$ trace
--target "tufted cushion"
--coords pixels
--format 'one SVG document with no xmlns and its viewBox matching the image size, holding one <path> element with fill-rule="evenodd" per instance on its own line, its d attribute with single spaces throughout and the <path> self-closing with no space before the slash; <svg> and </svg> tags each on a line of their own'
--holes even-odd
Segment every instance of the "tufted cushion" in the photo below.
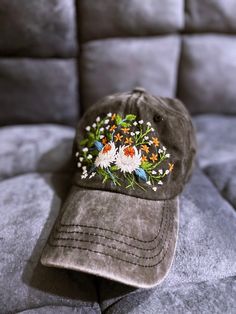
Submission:
<svg viewBox="0 0 236 314">
<path fill-rule="evenodd" d="M 75 10 L 73 0 L 56 0 L 52 1 L 42 0 L 20 0 L 20 4 L 18 0 L 0 0 L 0 34 L 0 54 L 10 56 L 34 56 L 38 57 L 59 56 L 74 56 L 76 53 L 76 31 Z"/>
<path fill-rule="evenodd" d="M 72 59 L 63 60 L 55 59 L 51 60 L 33 59 L 0 59 L 0 100 L 1 106 L 0 125 L 20 123 L 45 123 L 49 122 L 69 124 L 74 124 L 77 118 L 77 83 L 76 62 Z"/>
<path fill-rule="evenodd" d="M 205 1 L 197 0 L 186 0 L 186 27 L 188 31 L 198 31 L 209 32 L 213 31 L 222 32 L 236 32 L 236 21 L 235 17 L 236 11 L 236 0 L 203 0 Z"/>
<path fill-rule="evenodd" d="M 179 80 L 179 87 L 178 96 L 186 105 L 192 113 L 207 113 L 212 112 L 217 113 L 236 114 L 236 90 L 235 86 L 236 76 L 236 39 L 234 36 L 218 35 L 197 35 L 193 36 L 186 36 L 183 41 L 182 60 L 180 67 Z"/>
<path fill-rule="evenodd" d="M 74 135 L 74 129 L 69 127 L 56 125 L 47 125 L 29 125 L 9 126 L 0 128 L 0 141 L 1 145 L 0 156 L 0 180 L 21 174 L 32 172 L 59 172 L 72 171 L 71 158 L 72 146 Z"/>
<path fill-rule="evenodd" d="M 175 95 L 177 68 L 180 45 L 180 41 L 178 37 L 174 36 L 163 36 L 158 38 L 132 39 L 119 39 L 91 41 L 82 46 L 81 66 L 82 92 L 83 107 L 87 108 L 100 98 L 108 94 L 130 90 L 137 86 L 142 86 L 147 88 L 147 90 L 154 94 L 164 96 L 171 96 Z"/>
<path fill-rule="evenodd" d="M 36 174 L 27 174 L 0 182 L 0 216 L 1 214 L 0 226 L 1 260 L 0 265 L 1 281 L 0 290 L 0 303 L 1 313 L 15 313 L 20 311 L 46 307 L 44 313 L 51 313 L 47 310 L 47 306 L 57 306 L 60 313 L 63 313 L 59 306 L 64 306 L 71 307 L 71 313 L 75 307 L 86 310 L 90 309 L 92 314 L 100 312 L 97 302 L 97 295 L 92 276 L 59 269 L 44 267 L 40 264 L 39 260 L 41 253 L 53 224 L 58 214 L 62 199 L 64 199 L 70 183 L 70 178 L 68 175 Z"/>
<path fill-rule="evenodd" d="M 83 41 L 91 40 L 109 37 L 114 37 L 141 36 L 159 34 L 180 30 L 184 24 L 184 13 L 183 9 L 184 5 L 183 0 L 147 0 L 143 1 L 137 0 L 95 0 L 80 0 L 78 3 L 79 5 L 81 20 L 80 34 Z"/>
</svg>

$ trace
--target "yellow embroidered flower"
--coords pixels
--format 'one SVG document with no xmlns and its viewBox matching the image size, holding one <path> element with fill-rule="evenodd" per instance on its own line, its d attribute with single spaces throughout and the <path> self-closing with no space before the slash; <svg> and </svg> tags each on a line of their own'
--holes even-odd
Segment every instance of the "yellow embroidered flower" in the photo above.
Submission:
<svg viewBox="0 0 236 314">
<path fill-rule="evenodd" d="M 174 164 L 172 163 L 167 164 L 169 165 L 169 171 L 172 172 L 174 168 Z"/>
<path fill-rule="evenodd" d="M 153 137 L 152 138 L 153 144 L 157 147 L 158 147 L 160 143 L 158 139 L 159 138 Z"/>
<path fill-rule="evenodd" d="M 141 150 L 146 151 L 144 152 L 149 153 L 149 147 L 146 145 L 141 145 Z"/>
<path fill-rule="evenodd" d="M 125 128 L 121 128 L 121 129 L 124 133 L 125 134 L 129 134 L 129 132 L 130 128 L 123 127 Z"/>
<path fill-rule="evenodd" d="M 114 135 L 115 138 L 115 142 L 120 141 L 121 141 L 123 137 L 124 136 L 119 134 L 121 133 L 116 133 L 118 134 Z"/>
<path fill-rule="evenodd" d="M 133 142 L 132 138 L 130 137 L 131 138 L 126 138 L 125 140 L 125 144 L 131 145 Z"/>
<path fill-rule="evenodd" d="M 143 155 L 142 154 L 141 160 L 142 162 L 146 162 L 147 160 L 147 156 Z"/>
<path fill-rule="evenodd" d="M 114 113 L 111 118 L 112 121 L 114 121 L 116 117 L 116 114 Z"/>
<path fill-rule="evenodd" d="M 157 161 L 158 157 L 158 155 L 157 154 L 153 154 L 152 152 L 152 157 L 151 155 L 150 160 L 152 160 L 152 162 Z"/>
<path fill-rule="evenodd" d="M 112 125 L 110 128 L 110 130 L 111 132 L 115 130 L 117 128 L 116 125 Z"/>
<path fill-rule="evenodd" d="M 102 140 L 102 144 L 105 145 L 107 142 L 107 138 L 105 136 Z"/>
</svg>

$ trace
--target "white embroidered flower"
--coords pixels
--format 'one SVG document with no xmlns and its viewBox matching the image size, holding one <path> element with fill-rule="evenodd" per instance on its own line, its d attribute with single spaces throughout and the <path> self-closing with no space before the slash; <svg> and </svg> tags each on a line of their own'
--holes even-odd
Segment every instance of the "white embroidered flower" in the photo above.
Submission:
<svg viewBox="0 0 236 314">
<path fill-rule="evenodd" d="M 165 174 L 169 174 L 169 170 L 167 170 L 166 169 Z"/>
<path fill-rule="evenodd" d="M 166 147 L 164 146 L 162 147 L 163 151 L 166 151 Z"/>
<path fill-rule="evenodd" d="M 147 181 L 146 184 L 151 185 L 151 182 L 149 181 Z"/>
<path fill-rule="evenodd" d="M 104 130 L 103 126 L 102 128 L 101 126 L 100 131 L 103 132 Z"/>
<path fill-rule="evenodd" d="M 131 132 L 130 135 L 133 136 L 136 134 L 133 132 Z"/>
<path fill-rule="evenodd" d="M 155 187 L 151 188 L 155 191 L 157 191 L 157 187 Z"/>
<path fill-rule="evenodd" d="M 138 123 L 135 121 L 133 123 L 134 126 L 137 126 Z"/>
<path fill-rule="evenodd" d="M 170 156 L 169 152 L 168 154 L 165 155 L 168 159 Z"/>
<path fill-rule="evenodd" d="M 140 119 L 139 124 L 143 124 L 143 122 L 145 121 L 141 120 Z"/>
<path fill-rule="evenodd" d="M 92 159 L 93 156 L 90 154 L 87 156 L 87 159 Z"/>
<path fill-rule="evenodd" d="M 79 168 L 82 166 L 81 162 L 78 162 L 77 165 L 78 169 Z"/>
<path fill-rule="evenodd" d="M 141 163 L 141 152 L 137 150 L 138 149 L 134 146 L 128 146 L 130 145 L 124 146 L 124 145 L 119 147 L 119 150 L 116 157 L 116 164 L 121 171 L 122 172 L 128 172 L 130 173 L 137 169 Z"/>
<path fill-rule="evenodd" d="M 106 115 L 109 117 L 113 116 L 112 115 L 112 113 L 110 112 Z"/>
<path fill-rule="evenodd" d="M 163 185 L 163 183 L 160 179 L 158 182 L 159 185 Z"/>
<path fill-rule="evenodd" d="M 96 172 L 92 172 L 89 177 L 89 179 L 95 176 Z"/>
<path fill-rule="evenodd" d="M 88 125 L 85 129 L 87 130 L 85 131 L 90 131 L 91 129 L 90 125 L 89 127 Z"/>
<path fill-rule="evenodd" d="M 109 130 L 110 126 L 111 125 L 107 125 L 106 128 L 106 130 Z"/>
<path fill-rule="evenodd" d="M 110 166 L 111 163 L 115 161 L 116 155 L 116 151 L 115 144 L 112 142 L 110 142 L 106 144 L 99 153 L 95 160 L 95 163 L 96 167 L 106 168 Z"/>
<path fill-rule="evenodd" d="M 154 174 L 154 175 L 158 173 L 154 170 L 152 170 L 152 174 Z"/>
<path fill-rule="evenodd" d="M 140 134 L 140 131 L 138 131 L 134 132 L 138 135 Z"/>
<path fill-rule="evenodd" d="M 149 122 L 147 122 L 147 126 L 151 126 L 151 123 Z"/>
<path fill-rule="evenodd" d="M 75 156 L 78 157 L 79 156 L 79 152 L 76 152 Z"/>
<path fill-rule="evenodd" d="M 151 139 L 149 142 L 149 145 L 152 145 L 153 143 L 153 141 Z"/>
<path fill-rule="evenodd" d="M 100 118 L 99 115 L 96 119 L 96 122 L 100 122 Z"/>
<path fill-rule="evenodd" d="M 93 123 L 92 126 L 94 128 L 96 128 L 96 123 Z"/>
<path fill-rule="evenodd" d="M 104 137 L 104 135 L 100 135 L 100 139 L 103 139 Z"/>
<path fill-rule="evenodd" d="M 87 172 L 87 167 L 85 166 L 83 166 L 82 169 L 84 173 Z"/>
<path fill-rule="evenodd" d="M 81 150 L 84 152 L 88 152 L 88 148 L 86 147 L 85 147 Z"/>
<path fill-rule="evenodd" d="M 151 131 L 154 132 L 154 128 L 151 128 Z"/>
<path fill-rule="evenodd" d="M 163 174 L 163 170 L 161 169 L 160 169 L 157 171 L 161 174 Z"/>
<path fill-rule="evenodd" d="M 84 174 L 82 174 L 81 177 L 83 179 L 87 178 L 88 174 L 86 173 Z"/>
<path fill-rule="evenodd" d="M 145 136 L 144 139 L 147 140 L 150 138 L 147 136 Z"/>
<path fill-rule="evenodd" d="M 104 122 L 104 124 L 108 124 L 109 123 L 109 119 L 106 119 Z"/>
<path fill-rule="evenodd" d="M 162 148 L 161 150 L 160 148 L 158 151 L 159 154 L 163 152 Z"/>
<path fill-rule="evenodd" d="M 83 161 L 83 157 L 80 157 L 79 160 L 81 163 Z"/>
</svg>

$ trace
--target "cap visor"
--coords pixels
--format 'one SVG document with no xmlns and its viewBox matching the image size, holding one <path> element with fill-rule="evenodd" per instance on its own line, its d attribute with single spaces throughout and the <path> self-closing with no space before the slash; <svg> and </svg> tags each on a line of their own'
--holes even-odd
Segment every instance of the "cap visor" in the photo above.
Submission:
<svg viewBox="0 0 236 314">
<path fill-rule="evenodd" d="M 171 266 L 175 250 L 178 230 L 178 198 L 162 201 L 153 201 L 110 192 L 73 187 L 63 207 L 60 217 L 57 221 L 45 247 L 41 259 L 43 265 L 64 268 L 85 272 L 141 288 L 150 288 L 161 282 L 167 274 Z"/>
</svg>

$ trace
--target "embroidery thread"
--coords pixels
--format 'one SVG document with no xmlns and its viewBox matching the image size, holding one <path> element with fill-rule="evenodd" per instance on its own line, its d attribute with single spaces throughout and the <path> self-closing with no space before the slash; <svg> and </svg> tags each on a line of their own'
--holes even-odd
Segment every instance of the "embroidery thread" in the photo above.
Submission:
<svg viewBox="0 0 236 314">
<path fill-rule="evenodd" d="M 95 122 L 90 126 L 86 126 L 86 136 L 80 143 L 80 149 L 76 153 L 77 163 L 77 167 L 82 169 L 81 179 L 90 179 L 97 175 L 101 176 L 103 184 L 108 180 L 112 181 L 114 185 L 122 186 L 133 189 L 137 187 L 141 189 L 146 190 L 144 186 L 152 188 L 156 192 L 158 185 L 163 185 L 163 179 L 172 172 L 174 168 L 174 164 L 169 161 L 167 167 L 162 164 L 171 157 L 165 146 L 161 146 L 159 139 L 156 135 L 157 131 L 153 128 L 150 122 L 144 123 L 143 120 L 136 121 L 136 115 L 131 114 L 127 114 L 123 119 L 121 115 L 115 113 L 109 113 L 103 118 L 98 116 Z M 146 184 L 140 186 L 140 181 Z"/>
</svg>

